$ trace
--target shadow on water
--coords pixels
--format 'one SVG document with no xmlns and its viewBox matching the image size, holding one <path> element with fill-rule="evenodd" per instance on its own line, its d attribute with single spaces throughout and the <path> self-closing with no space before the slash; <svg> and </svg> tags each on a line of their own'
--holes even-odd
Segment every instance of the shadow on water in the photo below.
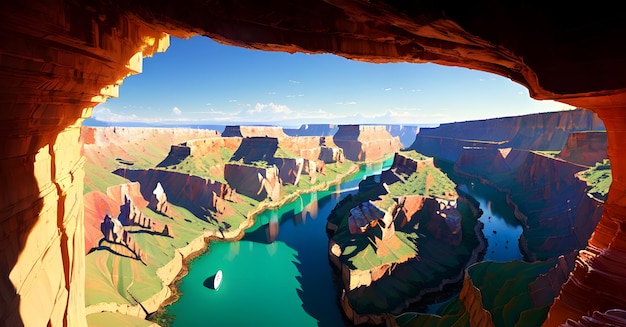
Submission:
<svg viewBox="0 0 626 327">
<path fill-rule="evenodd" d="M 317 321 L 317 326 L 323 327 L 348 326 L 353 326 L 345 317 L 342 312 L 339 300 L 340 296 L 340 290 L 330 263 L 328 259 L 328 239 L 326 233 L 326 218 L 339 199 L 357 191 L 353 190 L 348 192 L 334 192 L 328 191 L 304 195 L 302 203 L 289 204 L 278 210 L 268 210 L 257 217 L 259 225 L 254 227 L 252 231 L 247 232 L 242 240 L 268 245 L 274 242 L 282 242 L 290 248 L 296 251 L 293 262 L 298 272 L 295 277 L 301 286 L 295 290 L 302 303 L 302 307 L 305 312 Z M 208 278 L 205 282 L 205 286 L 212 286 L 212 279 Z M 310 210 L 310 206 L 314 206 L 315 210 Z"/>
<path fill-rule="evenodd" d="M 213 290 L 215 290 L 215 286 L 214 288 L 215 283 L 215 279 L 217 274 L 214 275 L 209 277 L 207 277 L 203 282 L 203 286 L 206 288 Z"/>
<path fill-rule="evenodd" d="M 339 300 L 340 296 L 339 288 L 327 254 L 328 243 L 325 230 L 326 218 L 336 203 L 331 194 L 324 191 L 318 199 L 318 213 L 316 218 L 306 220 L 306 226 L 293 224 L 286 224 L 282 226 L 282 233 L 280 239 L 288 246 L 298 252 L 293 263 L 300 274 L 295 277 L 301 286 L 296 291 L 302 302 L 303 309 L 312 317 L 317 320 L 317 325 L 321 327 L 338 326 L 342 321 L 344 326 L 353 326 L 342 313 Z"/>
</svg>

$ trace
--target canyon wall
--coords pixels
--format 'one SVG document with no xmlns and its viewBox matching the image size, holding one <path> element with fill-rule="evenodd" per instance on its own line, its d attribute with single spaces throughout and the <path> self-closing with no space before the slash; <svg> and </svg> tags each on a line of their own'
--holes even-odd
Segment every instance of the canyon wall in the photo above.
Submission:
<svg viewBox="0 0 626 327">
<path fill-rule="evenodd" d="M 170 146 L 170 150 L 166 157 L 155 166 L 160 167 L 164 167 L 177 165 L 186 159 L 191 156 L 199 158 L 206 156 L 211 156 L 217 158 L 221 158 L 228 161 L 231 158 L 222 158 L 224 151 L 231 151 L 233 152 L 238 149 L 242 142 L 242 138 L 238 137 L 208 137 L 210 138 L 190 139 L 178 144 L 174 144 Z M 211 170 L 213 167 L 204 167 Z"/>
<path fill-rule="evenodd" d="M 444 159 L 454 163 L 458 158 L 461 149 L 465 147 L 490 147 L 556 151 L 561 149 L 566 143 L 570 133 L 578 131 L 604 130 L 604 126 L 597 114 L 581 108 L 572 110 L 481 120 L 443 124 L 435 128 L 421 128 L 414 142 L 410 148 L 426 155 Z"/>
<path fill-rule="evenodd" d="M 208 210 L 220 212 L 224 210 L 224 205 L 223 200 L 227 199 L 232 201 L 236 196 L 234 192 L 228 185 L 215 181 L 192 175 L 169 171 L 156 169 L 142 170 L 118 169 L 114 173 L 131 181 L 139 182 L 141 189 L 141 193 L 145 199 L 154 199 L 153 192 L 159 183 L 167 195 L 167 201 L 178 206 L 185 207 L 197 217 L 204 217 L 208 214 Z M 152 204 L 154 209 L 156 204 Z"/>
<path fill-rule="evenodd" d="M 586 132 L 574 132 L 569 135 L 566 143 L 561 150 L 558 156 L 564 160 L 590 167 L 594 166 L 596 162 L 601 162 L 608 157 L 606 152 L 607 142 L 607 135 L 605 131 L 590 131 Z"/>
<path fill-rule="evenodd" d="M 586 182 L 577 179 L 574 175 L 587 167 L 526 150 L 498 149 L 479 149 L 463 149 L 461 154 L 454 167 L 455 172 L 479 178 L 508 193 L 507 198 L 515 208 L 516 217 L 522 222 L 524 230 L 519 242 L 526 259 L 531 260 L 543 260 L 584 248 L 601 216 L 603 204 L 588 195 Z"/>
<path fill-rule="evenodd" d="M 333 141 L 338 147 L 342 148 L 344 154 L 347 159 L 355 162 L 375 160 L 381 159 L 385 156 L 398 151 L 402 148 L 402 145 L 397 137 L 392 137 L 383 126 L 341 125 L 333 137 Z"/>
<path fill-rule="evenodd" d="M 118 95 L 118 86 L 125 77 L 142 71 L 142 58 L 167 48 L 169 34 L 181 37 L 202 34 L 228 44 L 273 51 L 339 54 L 348 58 L 372 62 L 426 62 L 472 68 L 504 76 L 528 88 L 530 96 L 536 99 L 553 99 L 597 112 L 607 127 L 608 153 L 613 168 L 613 180 L 602 219 L 567 283 L 546 324 L 553 327 L 568 318 L 592 317 L 595 309 L 608 314 L 626 305 L 609 295 L 626 287 L 622 278 L 604 265 L 623 267 L 626 212 L 626 154 L 621 148 L 626 135 L 626 83 L 623 36 L 626 31 L 619 8 L 593 4 L 563 9 L 561 3 L 545 3 L 539 6 L 505 2 L 463 3 L 422 3 L 341 1 L 314 1 L 305 5 L 285 1 L 272 5 L 260 1 L 212 3 L 165 1 L 144 2 L 95 0 L 88 3 L 58 0 L 42 2 L 7 0 L 0 4 L 0 27 L 2 38 L 0 69 L 3 115 L 0 121 L 0 160 L 2 185 L 16 186 L 0 196 L 2 244 L 0 319 L 5 325 L 52 326 L 84 326 L 83 261 L 83 161 L 80 154 L 78 129 L 83 119 L 90 116 L 94 106 L 109 97 Z M 584 300 L 562 305 L 575 294 L 584 294 Z"/>
<path fill-rule="evenodd" d="M 234 164 L 226 164 L 224 170 L 224 177 L 230 187 L 238 193 L 248 196 L 258 201 L 262 201 L 266 199 L 273 200 L 277 200 L 280 198 L 281 186 L 282 184 L 279 177 L 279 172 L 277 166 L 262 167 L 258 167 L 246 165 Z"/>
<path fill-rule="evenodd" d="M 81 141 L 83 145 L 83 153 L 88 161 L 107 171 L 112 171 L 118 167 L 120 163 L 112 161 L 116 158 L 136 167 L 147 168 L 152 167 L 163 159 L 167 154 L 171 144 L 177 144 L 192 139 L 216 137 L 219 133 L 213 130 L 208 130 L 184 128 L 114 127 L 90 127 L 82 126 L 81 131 Z"/>
<path fill-rule="evenodd" d="M 303 124 L 298 129 L 290 128 L 285 128 L 283 129 L 286 134 L 290 136 L 333 136 L 338 130 L 339 125 L 333 124 Z M 389 134 L 396 138 L 397 135 L 404 148 L 408 147 L 415 141 L 415 137 L 421 127 L 414 125 L 386 124 L 388 125 L 384 125 Z"/>
<path fill-rule="evenodd" d="M 142 72 L 142 58 L 167 49 L 169 38 L 161 29 L 155 29 L 126 16 L 114 15 L 115 19 L 106 21 L 96 20 L 86 15 L 84 7 L 75 2 L 56 1 L 42 2 L 3 1 L 0 11 L 1 48 L 0 73 L 3 115 L 0 119 L 0 165 L 2 169 L 0 180 L 3 185 L 11 185 L 12 190 L 0 195 L 0 228 L 3 236 L 0 241 L 0 326 L 85 326 L 85 236 L 83 202 L 84 159 L 81 155 L 80 128 L 82 121 L 92 114 L 92 108 L 110 96 L 117 96 L 119 85 L 125 76 Z"/>
<path fill-rule="evenodd" d="M 223 137 L 265 137 L 282 138 L 288 136 L 283 131 L 282 127 L 272 126 L 257 126 L 235 125 L 225 126 L 223 133 L 222 134 Z"/>
</svg>

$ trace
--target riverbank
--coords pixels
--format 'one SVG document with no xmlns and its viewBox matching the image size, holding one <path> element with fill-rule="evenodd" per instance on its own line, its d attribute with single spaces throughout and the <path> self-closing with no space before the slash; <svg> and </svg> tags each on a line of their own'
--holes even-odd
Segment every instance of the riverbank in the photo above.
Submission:
<svg viewBox="0 0 626 327">
<path fill-rule="evenodd" d="M 378 325 L 386 323 L 389 326 L 390 315 L 398 315 L 408 308 L 421 300 L 428 294 L 442 291 L 447 286 L 458 283 L 462 280 L 466 273 L 468 268 L 480 260 L 486 249 L 485 237 L 483 233 L 483 223 L 478 220 L 482 212 L 476 205 L 475 201 L 468 195 L 459 196 L 458 201 L 466 204 L 472 216 L 476 219 L 476 223 L 473 228 L 473 232 L 478 242 L 477 246 L 473 248 L 469 257 L 461 266 L 458 274 L 442 279 L 437 285 L 430 287 L 420 288 L 419 292 L 412 297 L 404 299 L 402 303 L 388 311 L 391 313 L 360 313 L 355 310 L 351 304 L 345 289 L 342 289 L 340 302 L 343 310 L 348 319 L 355 325 L 364 324 L 371 324 Z M 413 259 L 396 265 L 387 273 L 390 275 L 385 278 L 392 278 L 392 272 L 403 268 L 402 265 L 409 265 Z M 334 269 L 339 274 L 341 274 L 341 269 Z"/>
<path fill-rule="evenodd" d="M 185 256 L 181 254 L 181 264 L 178 270 L 167 286 L 169 290 L 169 296 L 162 300 L 160 304 L 156 310 L 147 316 L 147 319 L 156 323 L 163 322 L 167 323 L 170 317 L 162 316 L 165 307 L 177 301 L 180 295 L 180 291 L 177 284 L 181 279 L 187 275 L 189 265 L 194 259 L 203 254 L 209 249 L 211 241 L 222 241 L 231 242 L 241 240 L 245 234 L 245 230 L 253 226 L 255 222 L 255 218 L 261 213 L 266 210 L 277 208 L 295 200 L 301 195 L 314 192 L 326 190 L 332 186 L 340 184 L 346 179 L 355 174 L 359 171 L 360 164 L 353 164 L 347 172 L 337 175 L 334 180 L 319 184 L 307 189 L 298 190 L 283 197 L 276 201 L 262 201 L 252 210 L 247 213 L 248 218 L 241 223 L 237 228 L 226 231 L 210 230 L 205 230 L 203 234 L 191 243 L 197 244 L 197 240 L 202 240 L 202 247 L 196 247 Z M 164 276 L 166 280 L 170 279 L 169 276 Z"/>
</svg>

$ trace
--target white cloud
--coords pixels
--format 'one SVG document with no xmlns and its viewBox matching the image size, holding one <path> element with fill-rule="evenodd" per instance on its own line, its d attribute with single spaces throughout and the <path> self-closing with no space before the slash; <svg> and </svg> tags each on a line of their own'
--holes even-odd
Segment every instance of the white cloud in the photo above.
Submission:
<svg viewBox="0 0 626 327">
<path fill-rule="evenodd" d="M 178 116 L 179 116 L 183 113 L 182 112 L 178 107 L 174 107 L 172 110 L 172 113 Z"/>
<path fill-rule="evenodd" d="M 344 101 L 346 102 L 340 101 L 342 102 L 337 102 L 334 104 L 341 105 L 355 105 L 358 103 L 354 101 Z"/>
<path fill-rule="evenodd" d="M 262 113 L 267 114 L 267 113 L 272 114 L 290 114 L 292 111 L 285 105 L 279 105 L 272 102 L 268 103 L 270 104 L 265 104 L 257 103 L 254 107 L 253 109 L 247 110 L 247 113 L 251 115 Z"/>
<path fill-rule="evenodd" d="M 138 116 L 134 114 L 126 115 L 121 115 L 113 112 L 110 108 L 99 106 L 93 109 L 92 117 L 99 121 L 114 122 L 131 122 L 140 120 Z"/>
<path fill-rule="evenodd" d="M 393 89 L 391 88 L 385 88 L 384 90 L 385 92 L 390 91 Z"/>
<path fill-rule="evenodd" d="M 295 84 L 300 84 L 300 81 L 292 80 L 290 78 L 289 82 Z"/>
</svg>

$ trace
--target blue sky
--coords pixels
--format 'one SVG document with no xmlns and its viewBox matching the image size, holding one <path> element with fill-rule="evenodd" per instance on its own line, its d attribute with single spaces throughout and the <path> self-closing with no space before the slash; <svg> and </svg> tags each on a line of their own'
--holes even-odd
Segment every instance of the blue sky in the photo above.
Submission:
<svg viewBox="0 0 626 327">
<path fill-rule="evenodd" d="M 402 63 L 376 64 L 353 61 L 330 54 L 314 54 L 269 52 L 222 45 L 208 38 L 197 36 L 186 40 L 172 37 L 168 51 L 143 60 L 143 73 L 127 77 L 121 86 L 119 98 L 112 98 L 94 108 L 93 118 L 114 123 L 121 122 L 225 124 L 272 124 L 292 126 L 308 123 L 351 123 L 430 124 L 490 118 L 569 109 L 571 106 L 551 101 L 537 101 L 530 98 L 527 89 L 503 77 L 470 69 L 426 64 L 414 64 Z"/>
</svg>

